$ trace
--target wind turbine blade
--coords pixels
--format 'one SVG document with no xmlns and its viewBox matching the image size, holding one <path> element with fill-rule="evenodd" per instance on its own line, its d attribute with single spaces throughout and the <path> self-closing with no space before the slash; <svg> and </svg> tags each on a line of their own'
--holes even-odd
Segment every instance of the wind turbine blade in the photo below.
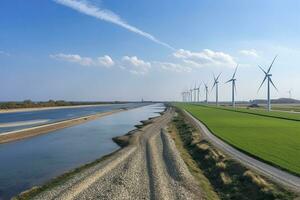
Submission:
<svg viewBox="0 0 300 200">
<path fill-rule="evenodd" d="M 276 55 L 273 60 L 267 72 L 268 73 L 269 73 L 273 65 L 273 64 L 277 57 L 277 55 Z"/>
<path fill-rule="evenodd" d="M 267 72 L 260 66 L 257 66 L 264 72 L 267 76 Z"/>
<path fill-rule="evenodd" d="M 276 90 L 277 92 L 278 90 L 276 86 L 275 86 L 271 78 L 270 81 L 273 86 Z"/>
<path fill-rule="evenodd" d="M 267 77 L 266 75 L 262 82 L 258 90 L 259 91 L 267 78 Z"/>
<path fill-rule="evenodd" d="M 213 85 L 211 90 L 213 90 L 216 84 L 216 80 Z"/>
<path fill-rule="evenodd" d="M 232 77 L 232 79 L 234 79 L 238 68 L 238 64 L 235 69 L 234 73 Z"/>
<path fill-rule="evenodd" d="M 208 87 L 207 84 L 203 82 L 204 86 L 204 87 L 205 92 Z"/>
<path fill-rule="evenodd" d="M 234 80 L 233 79 L 231 79 L 227 81 L 226 80 L 225 84 L 230 82 Z"/>
<path fill-rule="evenodd" d="M 221 73 L 217 76 L 216 80 L 217 82 L 219 78 L 221 74 Z"/>
<path fill-rule="evenodd" d="M 214 81 L 215 83 L 217 81 L 216 77 L 214 76 L 216 75 L 213 75 Z"/>
</svg>

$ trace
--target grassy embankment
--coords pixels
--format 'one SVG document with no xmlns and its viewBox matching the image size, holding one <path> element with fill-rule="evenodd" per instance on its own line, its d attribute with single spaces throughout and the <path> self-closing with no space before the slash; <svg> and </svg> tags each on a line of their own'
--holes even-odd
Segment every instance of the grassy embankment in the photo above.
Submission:
<svg viewBox="0 0 300 200">
<path fill-rule="evenodd" d="M 208 200 L 218 200 L 220 199 L 209 180 L 206 178 L 203 172 L 199 167 L 197 163 L 189 153 L 188 149 L 184 147 L 186 146 L 185 145 L 183 141 L 180 137 L 179 131 L 176 126 L 179 125 L 174 122 L 169 125 L 168 130 L 171 136 L 174 141 L 176 146 L 182 157 L 184 161 L 187 165 L 190 171 L 197 181 L 204 194 L 203 195 L 203 199 Z"/>
<path fill-rule="evenodd" d="M 194 130 L 192 124 L 184 118 L 179 110 L 179 115 L 174 120 L 169 130 L 180 152 L 182 157 L 188 166 L 191 172 L 199 183 L 205 194 L 205 199 L 246 200 L 251 200 L 255 199 L 257 200 L 282 199 L 280 200 L 294 199 L 295 195 L 284 189 L 270 182 L 266 179 L 247 169 L 240 164 L 234 161 L 212 146 L 206 141 L 202 139 L 200 133 Z"/>
<path fill-rule="evenodd" d="M 229 109 L 187 104 L 177 104 L 178 107 L 185 109 L 205 124 L 215 135 L 239 149 L 271 164 L 286 170 L 299 176 L 300 174 L 300 121 L 296 121 L 298 116 L 290 115 L 290 113 L 285 113 L 258 111 L 251 111 L 251 115 L 246 109 L 241 109 L 235 110 Z"/>
</svg>

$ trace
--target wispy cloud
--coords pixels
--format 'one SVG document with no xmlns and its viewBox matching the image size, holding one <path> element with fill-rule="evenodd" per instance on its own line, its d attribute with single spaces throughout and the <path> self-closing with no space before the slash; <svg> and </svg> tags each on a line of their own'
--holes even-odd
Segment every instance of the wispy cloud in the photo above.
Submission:
<svg viewBox="0 0 300 200">
<path fill-rule="evenodd" d="M 58 54 L 50 55 L 50 58 L 54 58 L 53 59 L 65 61 L 78 64 L 84 66 L 94 66 L 109 67 L 113 66 L 115 64 L 111 57 L 107 55 L 106 55 L 102 57 L 98 57 L 95 59 L 88 57 L 83 57 L 77 54 L 65 54 L 62 53 Z"/>
<path fill-rule="evenodd" d="M 172 54 L 177 59 L 172 61 L 146 61 L 136 56 L 124 56 L 119 59 L 113 60 L 110 56 L 106 55 L 99 57 L 95 58 L 82 56 L 77 54 L 70 54 L 62 53 L 49 55 L 49 57 L 53 59 L 72 63 L 77 64 L 83 66 L 95 66 L 104 67 L 108 68 L 113 66 L 129 72 L 136 75 L 144 75 L 149 73 L 154 68 L 166 71 L 174 72 L 179 73 L 186 73 L 191 72 L 201 67 L 222 67 L 224 66 L 229 67 L 233 67 L 237 65 L 233 58 L 228 54 L 221 52 L 215 52 L 207 49 L 200 52 L 193 52 L 186 50 L 181 49 Z"/>
<path fill-rule="evenodd" d="M 259 56 L 258 52 L 254 49 L 250 49 L 248 50 L 240 50 L 239 53 L 246 56 L 256 57 L 260 57 Z"/>
<path fill-rule="evenodd" d="M 4 51 L 0 51 L 0 55 L 6 56 L 10 56 L 10 54 L 9 53 Z"/>
<path fill-rule="evenodd" d="M 135 56 L 130 57 L 128 56 L 124 56 L 122 59 L 121 64 L 121 68 L 124 69 L 129 70 L 131 73 L 139 75 L 142 75 L 147 74 L 151 67 L 151 63 L 146 61 L 142 60 Z"/>
<path fill-rule="evenodd" d="M 114 61 L 110 56 L 106 55 L 99 57 L 96 58 L 86 57 L 76 54 L 70 54 L 58 53 L 60 54 L 55 54 L 49 55 L 50 58 L 61 61 L 72 63 L 83 66 L 94 66 L 110 68 L 111 66 L 118 67 L 131 73 L 137 75 L 144 75 L 148 73 L 150 71 L 151 67 L 151 62 L 148 62 L 141 59 L 136 56 L 124 56 L 120 59 Z"/>
<path fill-rule="evenodd" d="M 207 66 L 211 67 L 218 66 L 235 67 L 236 63 L 233 57 L 230 55 L 226 53 L 213 51 L 214 50 L 205 49 L 199 52 L 193 52 L 188 50 L 180 49 L 173 53 L 174 57 L 181 60 L 185 63 L 188 64 L 193 67 L 202 67 Z"/>
<path fill-rule="evenodd" d="M 165 62 L 160 62 L 155 61 L 152 65 L 157 67 L 163 70 L 175 72 L 181 73 L 179 72 L 191 72 L 192 70 L 193 69 L 189 66 L 186 66 L 179 63 Z"/>
<path fill-rule="evenodd" d="M 100 20 L 106 21 L 117 25 L 122 27 L 130 31 L 140 35 L 156 43 L 164 46 L 170 49 L 175 50 L 173 47 L 166 43 L 161 41 L 152 35 L 144 31 L 143 31 L 136 27 L 129 24 L 124 20 L 122 19 L 116 14 L 111 11 L 106 9 L 102 9 L 92 4 L 86 0 L 54 0 L 55 2 L 73 9 L 84 14 L 94 17 Z"/>
</svg>

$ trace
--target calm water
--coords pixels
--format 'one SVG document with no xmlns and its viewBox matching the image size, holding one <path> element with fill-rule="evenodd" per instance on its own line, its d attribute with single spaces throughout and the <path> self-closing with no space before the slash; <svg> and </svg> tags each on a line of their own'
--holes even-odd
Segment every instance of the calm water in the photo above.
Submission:
<svg viewBox="0 0 300 200">
<path fill-rule="evenodd" d="M 108 116 L 97 120 L 91 121 L 86 123 L 25 140 L 0 145 L 0 199 L 8 199 L 22 191 L 31 188 L 32 186 L 41 184 L 50 179 L 83 164 L 94 160 L 119 148 L 111 139 L 112 137 L 125 134 L 129 131 L 134 129 L 134 125 L 140 124 L 140 121 L 150 117 L 159 116 L 157 112 L 161 112 L 164 108 L 162 104 L 154 104 L 146 106 Z"/>
<path fill-rule="evenodd" d="M 47 123 L 51 123 L 63 120 L 80 117 L 97 113 L 110 111 L 115 110 L 122 108 L 132 108 L 142 106 L 147 104 L 144 103 L 129 103 L 125 104 L 114 104 L 97 106 L 87 107 L 68 108 L 52 109 L 48 110 L 30 111 L 23 112 L 5 113 L 0 113 L 0 133 L 21 129 L 27 128 Z M 25 123 L 27 125 L 21 125 Z"/>
</svg>

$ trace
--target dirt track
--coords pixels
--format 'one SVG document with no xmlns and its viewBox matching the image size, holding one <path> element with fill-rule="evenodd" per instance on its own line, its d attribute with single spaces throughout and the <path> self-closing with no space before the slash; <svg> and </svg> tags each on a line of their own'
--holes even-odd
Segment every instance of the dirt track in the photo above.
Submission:
<svg viewBox="0 0 300 200">
<path fill-rule="evenodd" d="M 129 145 L 125 147 L 108 158 L 92 167 L 86 169 L 77 174 L 65 182 L 41 193 L 33 199 L 62 199 L 66 200 L 71 199 L 162 199 L 201 199 L 201 191 L 179 154 L 173 141 L 168 134 L 163 130 L 171 119 L 174 112 L 168 111 L 163 115 L 154 119 L 153 122 L 136 131 L 130 136 Z"/>
</svg>

